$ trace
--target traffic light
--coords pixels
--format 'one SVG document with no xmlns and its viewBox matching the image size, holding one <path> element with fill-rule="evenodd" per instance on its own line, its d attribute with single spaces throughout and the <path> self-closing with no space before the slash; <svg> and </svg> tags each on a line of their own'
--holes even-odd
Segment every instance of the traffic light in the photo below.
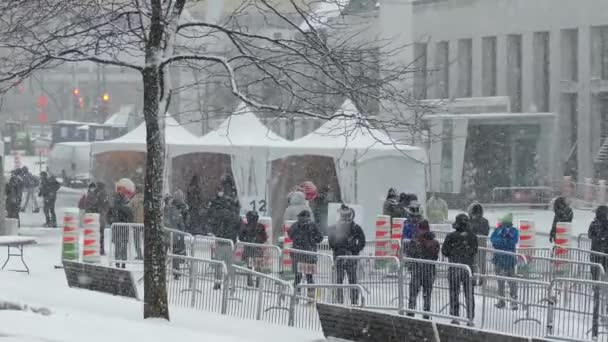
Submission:
<svg viewBox="0 0 608 342">
<path fill-rule="evenodd" d="M 78 97 L 80 94 L 80 89 L 78 88 L 74 88 L 72 92 L 74 96 Z"/>
<path fill-rule="evenodd" d="M 108 93 L 104 93 L 102 96 L 102 101 L 105 103 L 109 102 L 110 98 L 110 95 Z"/>
</svg>

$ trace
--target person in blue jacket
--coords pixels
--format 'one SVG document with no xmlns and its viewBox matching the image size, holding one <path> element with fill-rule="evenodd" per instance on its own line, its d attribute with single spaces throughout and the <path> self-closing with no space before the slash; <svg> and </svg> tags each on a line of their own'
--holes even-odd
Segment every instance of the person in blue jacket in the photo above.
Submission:
<svg viewBox="0 0 608 342">
<path fill-rule="evenodd" d="M 519 232 L 517 228 L 513 227 L 513 215 L 510 213 L 500 219 L 500 224 L 492 234 L 490 239 L 494 249 L 507 252 L 515 253 L 517 245 L 519 241 Z M 504 277 L 516 277 L 517 256 L 512 254 L 496 252 L 493 258 L 493 262 L 495 266 L 495 271 L 496 275 Z M 496 306 L 498 308 L 505 308 L 505 280 L 498 280 L 498 291 L 500 298 Z M 513 301 L 511 307 L 513 310 L 517 310 L 517 286 L 516 282 L 509 282 L 510 297 Z"/>
<path fill-rule="evenodd" d="M 407 209 L 407 215 L 403 225 L 402 235 L 402 239 L 410 241 L 415 238 L 419 230 L 419 225 L 423 220 L 420 210 L 420 206 L 417 201 L 412 201 L 409 205 Z"/>
</svg>

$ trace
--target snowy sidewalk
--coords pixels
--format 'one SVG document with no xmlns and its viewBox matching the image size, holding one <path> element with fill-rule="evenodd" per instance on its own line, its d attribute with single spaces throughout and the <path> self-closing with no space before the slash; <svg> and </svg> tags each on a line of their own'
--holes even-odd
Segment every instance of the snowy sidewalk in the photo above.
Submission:
<svg viewBox="0 0 608 342">
<path fill-rule="evenodd" d="M 11 272 L 0 272 L 0 301 L 4 300 L 24 304 L 35 307 L 46 307 L 52 311 L 52 316 L 43 316 L 32 313 L 12 311 L 0 311 L 0 341 L 52 341 L 63 342 L 80 341 L 95 342 L 144 340 L 148 342 L 157 341 L 165 341 L 178 337 L 180 342 L 199 341 L 243 342 L 248 341 L 289 342 L 309 342 L 323 340 L 322 333 L 291 328 L 187 309 L 171 307 L 171 322 L 151 321 L 143 321 L 143 303 L 137 301 L 90 291 L 69 288 L 62 269 L 53 269 L 59 262 L 61 234 L 60 230 L 46 229 L 24 229 L 22 234 L 36 237 L 39 243 L 28 250 L 31 272 L 30 276 Z"/>
</svg>

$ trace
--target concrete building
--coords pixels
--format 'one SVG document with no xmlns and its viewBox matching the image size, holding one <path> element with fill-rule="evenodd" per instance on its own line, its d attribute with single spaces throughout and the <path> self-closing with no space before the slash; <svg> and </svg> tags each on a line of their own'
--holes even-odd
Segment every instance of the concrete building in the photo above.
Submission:
<svg viewBox="0 0 608 342">
<path fill-rule="evenodd" d="M 608 146 L 601 148 L 608 135 L 608 2 L 603 0 L 437 0 L 401 1 L 385 0 L 380 3 L 381 10 L 393 14 L 380 18 L 385 35 L 394 35 L 409 31 L 415 44 L 411 54 L 420 70 L 414 81 L 414 91 L 422 99 L 447 99 L 504 96 L 508 97 L 510 112 L 529 113 L 511 121 L 505 114 L 490 129 L 502 125 L 522 124 L 524 118 L 533 126 L 523 127 L 520 138 L 530 143 L 540 136 L 536 153 L 549 180 L 554 180 L 565 174 L 581 179 L 605 172 L 601 162 L 608 158 Z M 454 122 L 451 134 L 458 130 L 460 140 L 471 135 L 471 128 L 463 127 L 452 117 L 440 122 Z M 441 178 L 440 171 L 435 171 L 433 177 L 438 182 Z M 400 20 L 397 11 L 401 11 L 403 17 L 411 20 Z M 440 151 L 435 161 L 443 162 Z M 555 113 L 555 120 L 549 115 L 536 113 Z M 453 184 L 451 190 L 458 191 L 460 187 Z M 546 153 L 554 154 L 551 158 L 542 157 Z M 451 163 L 462 165 L 463 160 Z M 462 170 L 456 170 L 455 174 L 463 174 Z M 513 137 L 503 140 L 514 142 Z M 518 182 L 512 178 L 511 186 Z M 548 144 L 555 144 L 552 150 Z"/>
</svg>

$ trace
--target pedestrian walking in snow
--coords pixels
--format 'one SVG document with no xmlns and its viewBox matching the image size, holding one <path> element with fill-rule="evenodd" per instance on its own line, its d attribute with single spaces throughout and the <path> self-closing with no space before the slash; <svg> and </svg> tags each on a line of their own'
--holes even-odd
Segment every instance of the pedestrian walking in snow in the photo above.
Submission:
<svg viewBox="0 0 608 342">
<path fill-rule="evenodd" d="M 555 240 L 556 234 L 556 227 L 558 222 L 572 222 L 573 218 L 573 211 L 569 206 L 565 197 L 557 197 L 554 202 L 553 208 L 554 210 L 554 217 L 550 233 L 550 241 L 552 244 Z"/>
<path fill-rule="evenodd" d="M 15 219 L 20 220 L 20 215 L 21 203 L 23 191 L 23 180 L 21 176 L 21 169 L 16 169 L 11 172 L 11 176 L 5 187 L 6 202 L 5 202 L 7 214 L 7 218 L 11 218 Z"/>
<path fill-rule="evenodd" d="M 350 285 L 357 284 L 357 273 L 358 261 L 355 259 L 340 259 L 339 256 L 358 256 L 365 246 L 366 240 L 364 232 L 360 225 L 355 222 L 355 211 L 347 206 L 343 204 L 338 212 L 339 219 L 336 225 L 330 228 L 328 239 L 329 245 L 333 252 L 333 256 L 336 261 L 336 278 L 337 284 L 342 284 L 346 276 Z M 359 290 L 355 289 L 351 289 L 350 293 L 351 305 L 358 305 Z M 344 300 L 343 290 L 338 288 L 336 301 L 341 304 L 345 301 Z"/>
<path fill-rule="evenodd" d="M 249 211 L 246 215 L 246 222 L 242 224 L 239 234 L 239 241 L 247 243 L 262 244 L 266 243 L 268 239 L 267 233 L 265 228 L 259 221 L 259 214 L 255 211 Z M 243 261 L 249 269 L 259 271 L 261 267 L 259 265 L 263 263 L 264 253 L 263 248 L 246 245 L 243 251 Z M 252 276 L 248 275 L 247 280 L 247 285 L 251 287 L 253 286 Z M 259 287 L 259 278 L 256 278 L 255 288 Z"/>
<path fill-rule="evenodd" d="M 32 213 L 38 213 L 40 209 L 38 203 L 36 196 L 36 190 L 40 184 L 40 182 L 38 178 L 30 172 L 25 165 L 22 169 L 23 184 L 26 194 L 25 202 L 21 208 L 21 212 L 25 212 L 31 199 L 33 207 Z"/>
<path fill-rule="evenodd" d="M 57 227 L 57 223 L 55 211 L 55 206 L 57 195 L 57 193 L 60 188 L 60 184 L 55 177 L 55 176 L 47 174 L 46 172 L 41 172 L 41 184 L 39 194 L 39 196 L 43 197 L 43 209 L 46 221 L 45 225 L 48 227 Z"/>
<path fill-rule="evenodd" d="M 516 253 L 516 248 L 519 241 L 519 231 L 513 225 L 513 215 L 509 213 L 500 219 L 500 224 L 493 232 L 490 239 L 494 249 L 511 253 Z M 502 254 L 497 251 L 494 255 L 493 260 L 496 275 L 499 276 L 512 278 L 516 277 L 517 256 L 513 254 Z M 505 298 L 505 280 L 498 280 L 498 293 L 500 298 L 495 307 L 501 309 L 506 307 Z M 512 310 L 517 310 L 518 308 L 516 301 L 518 297 L 517 292 L 517 283 L 513 281 L 509 282 L 510 298 L 512 299 L 511 306 Z"/>
<path fill-rule="evenodd" d="M 292 252 L 293 270 L 295 275 L 294 284 L 294 288 L 297 288 L 301 281 L 304 273 L 308 285 L 314 283 L 313 274 L 316 267 L 317 260 L 317 256 L 312 253 L 317 251 L 317 245 L 324 239 L 319 229 L 312 219 L 311 211 L 307 210 L 303 210 L 297 215 L 297 220 L 290 228 L 288 233 L 289 237 L 293 242 L 293 249 L 305 252 Z M 314 295 L 314 289 L 309 289 L 308 293 L 309 297 Z"/>
<path fill-rule="evenodd" d="M 460 264 L 468 266 L 471 271 L 474 269 L 475 259 L 478 252 L 478 244 L 477 237 L 470 231 L 469 222 L 469 217 L 465 214 L 458 214 L 452 227 L 456 230 L 447 235 L 442 246 L 442 254 L 447 257 L 450 263 Z M 450 297 L 450 315 L 460 317 L 460 305 L 459 301 L 461 285 L 465 295 L 468 323 L 470 326 L 474 318 L 475 308 L 475 301 L 473 293 L 473 280 L 469 273 L 465 269 L 453 267 L 448 268 L 448 278 Z M 458 324 L 458 320 L 453 320 L 452 323 Z"/>
<path fill-rule="evenodd" d="M 432 264 L 421 263 L 414 263 L 410 266 L 411 278 L 409 288 L 409 295 L 408 308 L 412 310 L 416 309 L 417 300 L 421 287 L 423 291 L 423 310 L 429 313 L 431 306 L 431 299 L 436 273 L 436 266 Z M 439 256 L 440 246 L 439 242 L 435 238 L 435 234 L 430 231 L 430 227 L 428 221 L 422 220 L 418 226 L 418 233 L 415 238 L 408 243 L 405 249 L 407 258 L 437 261 Z M 408 316 L 414 317 L 414 313 L 408 313 Z M 429 315 L 424 315 L 423 318 L 428 319 Z"/>
</svg>

